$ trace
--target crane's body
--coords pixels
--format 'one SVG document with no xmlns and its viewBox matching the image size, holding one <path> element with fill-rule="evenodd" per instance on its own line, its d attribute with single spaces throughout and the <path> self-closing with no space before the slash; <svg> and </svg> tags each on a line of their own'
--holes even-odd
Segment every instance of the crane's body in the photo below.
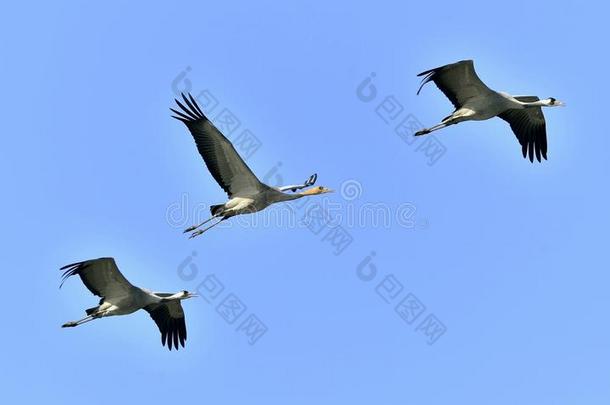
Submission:
<svg viewBox="0 0 610 405">
<path fill-rule="evenodd" d="M 183 347 L 186 339 L 186 326 L 180 301 L 197 296 L 198 295 L 184 291 L 176 293 L 166 293 L 154 292 L 134 286 L 120 273 L 113 258 L 101 258 L 70 264 L 60 268 L 65 271 L 60 287 L 70 276 L 79 275 L 86 287 L 94 294 L 101 298 L 98 306 L 86 309 L 87 316 L 79 320 L 65 323 L 61 327 L 75 327 L 95 319 L 112 316 L 127 315 L 143 309 L 149 313 L 159 328 L 162 336 L 162 345 L 168 344 L 168 348 L 172 350 L 172 344 L 177 350 L 179 342 Z"/>
<path fill-rule="evenodd" d="M 190 238 L 197 236 L 217 225 L 221 222 L 234 216 L 260 211 L 275 203 L 293 200 L 306 196 L 327 193 L 333 191 L 324 187 L 316 187 L 299 193 L 295 191 L 314 185 L 317 178 L 316 174 L 312 175 L 302 184 L 279 187 L 271 187 L 261 182 L 254 174 L 239 155 L 231 143 L 213 124 L 204 114 L 190 93 L 187 98 L 183 93 L 182 97 L 184 104 L 176 99 L 177 104 L 181 110 L 169 109 L 176 115 L 172 116 L 181 121 L 186 125 L 194 139 L 198 150 L 212 176 L 228 195 L 229 199 L 226 203 L 210 206 L 211 217 L 199 224 L 188 228 L 183 232 L 192 232 Z M 221 219 L 204 229 L 197 229 L 215 218 Z"/>
<path fill-rule="evenodd" d="M 512 109 L 520 110 L 533 107 L 547 106 L 546 102 L 542 101 L 528 103 L 519 101 L 518 99 L 505 92 L 497 92 L 493 91 L 483 97 L 477 97 L 471 99 L 461 107 L 452 113 L 449 120 L 455 123 L 470 120 L 482 121 L 490 119 L 499 115 L 498 111 L 504 111 Z"/>
<path fill-rule="evenodd" d="M 284 193 L 279 188 L 273 187 L 267 187 L 258 193 L 247 197 L 234 197 L 230 199 L 224 204 L 215 209 L 214 211 L 218 210 L 224 215 L 233 216 L 248 213 L 252 213 L 260 211 L 275 203 L 290 201 L 301 198 L 310 194 L 306 193 Z"/>
<path fill-rule="evenodd" d="M 417 94 L 427 82 L 433 81 L 437 86 L 454 105 L 455 109 L 453 113 L 442 120 L 440 124 L 415 132 L 416 136 L 425 135 L 442 128 L 465 121 L 473 120 L 477 121 L 486 120 L 497 116 L 508 122 L 520 143 L 522 147 L 523 156 L 528 157 L 532 163 L 535 155 L 538 161 L 547 158 L 546 124 L 540 107 L 564 106 L 563 103 L 553 98 L 549 98 L 541 100 L 535 96 L 513 96 L 507 93 L 494 91 L 489 88 L 480 80 L 475 71 L 473 62 L 469 59 L 423 72 L 417 76 L 425 76 Z"/>
<path fill-rule="evenodd" d="M 506 109 L 511 108 L 523 108 L 519 105 L 514 103 L 509 99 L 497 93 L 492 93 L 489 98 L 475 98 L 471 100 L 463 106 L 455 111 L 451 116 L 454 121 L 459 122 L 469 120 L 486 120 L 495 117 L 497 114 L 497 107 Z"/>
<path fill-rule="evenodd" d="M 131 314 L 152 304 L 157 304 L 161 302 L 161 298 L 154 293 L 137 287 L 134 287 L 130 289 L 129 293 L 107 298 L 102 298 L 98 306 L 86 310 L 87 314 L 91 313 L 94 318 Z"/>
</svg>

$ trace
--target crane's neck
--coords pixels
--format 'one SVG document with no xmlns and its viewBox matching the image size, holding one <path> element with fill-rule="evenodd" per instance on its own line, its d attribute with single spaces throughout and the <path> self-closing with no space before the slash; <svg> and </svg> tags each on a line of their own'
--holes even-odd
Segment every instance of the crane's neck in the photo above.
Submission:
<svg viewBox="0 0 610 405">
<path fill-rule="evenodd" d="M 283 193 L 282 191 L 279 201 L 286 201 L 295 200 L 303 197 L 315 195 L 319 195 L 325 193 L 330 192 L 330 190 L 321 187 L 317 187 L 298 193 Z"/>
<path fill-rule="evenodd" d="M 177 293 L 176 293 L 166 297 L 162 297 L 158 295 L 154 294 L 159 298 L 159 302 L 167 302 L 177 300 L 184 298 L 184 294 L 183 292 L 179 292 Z"/>
<path fill-rule="evenodd" d="M 554 106 L 554 104 L 553 100 L 549 99 L 544 99 L 540 100 L 531 102 L 524 102 L 516 100 L 522 105 L 522 106 L 526 108 L 533 107 L 547 107 Z"/>
<path fill-rule="evenodd" d="M 281 192 L 281 197 L 279 197 L 279 201 L 289 201 L 298 199 L 304 196 L 300 193 L 287 193 Z"/>
<path fill-rule="evenodd" d="M 283 193 L 284 197 L 284 201 L 286 201 L 295 200 L 303 197 L 322 194 L 315 189 L 311 189 L 301 193 L 294 193 L 290 194 L 286 193 Z"/>
</svg>

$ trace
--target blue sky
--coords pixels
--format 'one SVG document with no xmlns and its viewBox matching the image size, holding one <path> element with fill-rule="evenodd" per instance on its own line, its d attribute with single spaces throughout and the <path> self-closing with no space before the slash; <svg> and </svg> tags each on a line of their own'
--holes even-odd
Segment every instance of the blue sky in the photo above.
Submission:
<svg viewBox="0 0 610 405">
<path fill-rule="evenodd" d="M 372 3 L 300 1 L 282 5 L 271 2 L 184 2 L 179 4 L 5 3 L 0 13 L 3 146 L 1 150 L 4 285 L 1 383 L 3 395 L 9 402 L 103 404 L 110 400 L 160 402 L 293 404 L 380 403 L 607 404 L 610 399 L 610 342 L 607 258 L 609 141 L 604 123 L 608 85 L 595 79 L 607 66 L 606 5 L 556 1 L 514 2 L 509 6 L 486 2 Z M 190 241 L 180 231 L 226 198 L 202 164 L 187 130 L 168 113 L 176 91 L 189 90 L 205 101 L 210 115 L 230 114 L 239 123 L 230 139 L 254 139 L 247 162 L 260 177 L 272 182 L 297 183 L 316 171 L 319 184 L 338 190 L 335 194 L 282 206 L 240 220 Z M 453 111 L 450 104 L 432 84 L 416 96 L 420 71 L 471 57 L 481 78 L 494 90 L 559 98 L 568 107 L 546 110 L 550 160 L 538 165 L 522 159 L 516 139 L 502 120 L 460 124 L 436 133 L 426 144 L 396 135 L 398 122 L 431 126 Z M 189 334 L 186 349 L 171 353 L 161 346 L 158 331 L 145 312 L 96 321 L 74 329 L 60 329 L 62 322 L 80 318 L 97 301 L 75 277 L 59 290 L 59 267 L 72 261 L 113 255 L 127 278 L 138 286 L 168 291 L 222 286 L 208 302 L 201 298 L 184 302 Z M 253 337 L 243 328 L 247 319 L 257 319 L 266 331 Z M 367 102 L 356 89 L 370 77 L 375 96 Z M 230 299 L 244 310 L 228 320 L 222 306 Z M 401 302 L 414 302 L 419 309 L 404 319 L 399 314 Z M 390 100 L 397 114 L 384 115 L 384 100 Z M 373 223 L 371 211 L 391 219 Z M 437 147 L 443 155 L 428 156 Z"/>
</svg>

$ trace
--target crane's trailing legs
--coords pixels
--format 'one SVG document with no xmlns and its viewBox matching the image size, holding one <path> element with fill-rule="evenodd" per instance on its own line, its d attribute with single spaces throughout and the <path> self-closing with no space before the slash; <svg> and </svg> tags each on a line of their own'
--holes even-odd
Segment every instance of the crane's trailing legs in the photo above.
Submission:
<svg viewBox="0 0 610 405">
<path fill-rule="evenodd" d="M 441 129 L 452 124 L 446 123 L 440 123 L 430 128 L 426 128 L 422 130 L 418 131 L 413 135 L 415 136 L 419 136 L 428 134 L 436 130 Z"/>
<path fill-rule="evenodd" d="M 458 108 L 450 115 L 440 121 L 442 122 L 430 128 L 425 128 L 415 133 L 414 136 L 419 136 L 428 134 L 432 132 L 443 128 L 447 126 L 456 124 L 464 121 L 473 120 L 480 120 L 490 118 L 490 117 L 485 118 L 481 117 L 482 114 L 477 115 L 474 110 L 470 108 L 462 107 L 463 108 Z"/>
<path fill-rule="evenodd" d="M 196 231 L 192 233 L 189 237 L 189 239 L 191 239 L 202 234 L 203 233 L 217 225 L 225 220 L 229 218 L 230 217 L 223 217 L 223 218 L 209 226 L 203 229 L 196 230 Z M 214 216 L 207 221 L 204 222 L 206 222 L 218 216 Z"/>
<path fill-rule="evenodd" d="M 197 225 L 194 225 L 187 228 L 182 232 L 185 233 L 191 232 L 197 229 L 203 225 L 207 223 L 213 219 L 218 217 L 218 213 L 217 215 L 214 215 L 208 219 Z"/>
<path fill-rule="evenodd" d="M 430 128 L 425 128 L 415 133 L 414 136 L 418 136 L 425 135 L 437 130 L 441 129 L 450 125 L 456 124 L 460 122 L 465 120 L 471 113 L 470 111 L 463 109 L 459 109 L 447 117 L 443 119 L 440 123 Z"/>
<path fill-rule="evenodd" d="M 94 317 L 90 315 L 82 319 L 77 321 L 73 321 L 67 322 L 61 326 L 63 327 L 61 328 L 70 327 L 75 327 L 79 325 L 90 321 L 94 319 Z"/>
<path fill-rule="evenodd" d="M 101 317 L 105 315 L 106 311 L 102 312 L 98 312 L 93 314 L 88 315 L 88 316 L 77 321 L 73 321 L 67 322 L 61 326 L 63 327 L 61 328 L 70 327 L 75 327 Z"/>
</svg>

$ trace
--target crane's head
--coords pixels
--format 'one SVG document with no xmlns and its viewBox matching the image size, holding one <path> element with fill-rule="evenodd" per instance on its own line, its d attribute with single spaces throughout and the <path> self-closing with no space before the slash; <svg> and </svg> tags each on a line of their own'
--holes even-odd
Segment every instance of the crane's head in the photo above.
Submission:
<svg viewBox="0 0 610 405">
<path fill-rule="evenodd" d="M 325 187 L 323 186 L 318 186 L 307 190 L 301 193 L 301 195 L 315 195 L 333 192 L 333 190 Z"/>
<path fill-rule="evenodd" d="M 187 290 L 183 290 L 181 293 L 182 295 L 180 299 L 186 299 L 196 297 L 198 297 L 198 294 L 189 292 Z"/>
<path fill-rule="evenodd" d="M 550 97 L 546 99 L 542 101 L 544 101 L 546 106 L 552 107 L 561 106 L 565 106 L 565 103 L 562 102 L 552 97 Z"/>
</svg>

